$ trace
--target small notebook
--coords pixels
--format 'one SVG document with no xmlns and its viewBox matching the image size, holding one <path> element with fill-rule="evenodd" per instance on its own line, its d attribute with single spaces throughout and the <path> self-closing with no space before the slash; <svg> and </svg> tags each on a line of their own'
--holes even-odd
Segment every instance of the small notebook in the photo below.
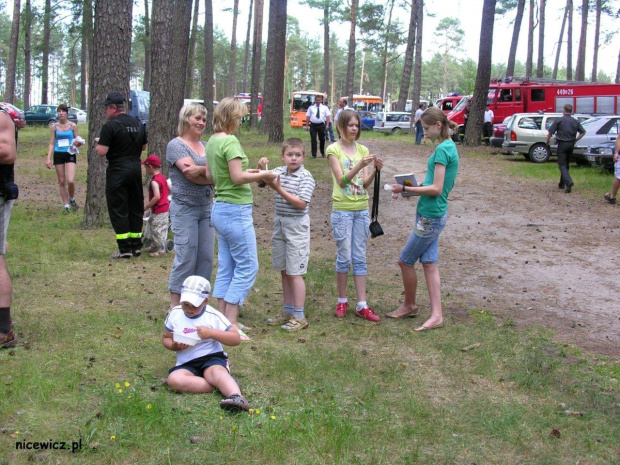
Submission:
<svg viewBox="0 0 620 465">
<path fill-rule="evenodd" d="M 409 173 L 405 174 L 399 174 L 395 175 L 395 179 L 397 183 L 403 185 L 413 187 L 417 187 L 418 185 L 414 173 Z M 411 192 L 403 192 L 402 195 L 403 197 L 407 197 L 419 195 Z"/>
</svg>

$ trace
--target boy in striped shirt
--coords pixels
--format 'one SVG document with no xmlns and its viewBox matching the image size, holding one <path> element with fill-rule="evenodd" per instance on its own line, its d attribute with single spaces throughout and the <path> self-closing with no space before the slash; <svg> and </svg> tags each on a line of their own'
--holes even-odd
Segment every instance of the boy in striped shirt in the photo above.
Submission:
<svg viewBox="0 0 620 465">
<path fill-rule="evenodd" d="M 306 289 L 303 275 L 306 273 L 310 251 L 310 221 L 308 213 L 309 204 L 315 187 L 315 182 L 310 172 L 305 169 L 303 165 L 305 155 L 303 141 L 298 138 L 289 138 L 283 142 L 281 158 L 285 165 L 272 170 L 278 177 L 268 184 L 275 192 L 275 206 L 274 231 L 272 236 L 273 268 L 281 272 L 284 303 L 283 312 L 279 317 L 268 319 L 269 325 L 280 325 L 283 330 L 294 331 L 308 328 L 308 324 L 304 311 Z M 265 156 L 258 161 L 258 169 L 265 169 L 270 161 Z"/>
</svg>

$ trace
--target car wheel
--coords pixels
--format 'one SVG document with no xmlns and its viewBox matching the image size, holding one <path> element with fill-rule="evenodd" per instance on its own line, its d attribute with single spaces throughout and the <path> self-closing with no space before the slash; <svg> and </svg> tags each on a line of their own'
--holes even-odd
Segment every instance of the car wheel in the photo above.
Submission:
<svg viewBox="0 0 620 465">
<path fill-rule="evenodd" d="M 525 159 L 528 160 L 529 160 L 529 154 L 522 154 Z"/>
<path fill-rule="evenodd" d="M 529 158 L 531 162 L 538 163 L 543 163 L 548 161 L 550 157 L 549 149 L 546 145 L 541 143 L 542 144 L 536 144 L 532 146 L 529 152 Z"/>
<path fill-rule="evenodd" d="M 392 134 L 396 135 L 400 135 L 402 132 L 400 128 L 396 127 L 392 129 Z"/>
</svg>

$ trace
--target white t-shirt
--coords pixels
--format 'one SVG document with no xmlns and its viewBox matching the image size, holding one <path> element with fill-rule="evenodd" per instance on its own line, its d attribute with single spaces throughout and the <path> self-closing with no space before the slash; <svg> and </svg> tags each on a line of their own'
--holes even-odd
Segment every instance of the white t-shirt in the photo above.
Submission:
<svg viewBox="0 0 620 465">
<path fill-rule="evenodd" d="M 489 122 L 492 123 L 493 121 L 494 115 L 493 111 L 489 109 L 490 110 L 486 110 L 484 114 L 484 121 L 485 123 Z"/>
<path fill-rule="evenodd" d="M 232 326 L 228 319 L 217 310 L 206 304 L 200 314 L 191 318 L 187 317 L 183 311 L 181 305 L 173 308 L 168 315 L 164 324 L 165 329 L 171 333 L 192 334 L 196 333 L 197 326 L 204 326 L 208 328 L 224 331 L 228 331 Z M 200 357 L 223 351 L 221 343 L 213 339 L 209 338 L 207 339 L 201 339 L 195 346 L 191 346 L 181 351 L 176 352 L 177 359 L 176 366 L 178 366 Z"/>
<path fill-rule="evenodd" d="M 415 113 L 414 116 L 414 121 L 417 123 L 422 115 L 423 111 L 422 109 L 418 108 Z"/>
</svg>

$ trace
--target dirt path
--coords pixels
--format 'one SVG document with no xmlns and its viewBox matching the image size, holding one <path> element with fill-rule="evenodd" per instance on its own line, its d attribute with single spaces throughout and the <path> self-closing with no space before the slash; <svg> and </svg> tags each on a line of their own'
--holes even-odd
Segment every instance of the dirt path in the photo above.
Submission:
<svg viewBox="0 0 620 465">
<path fill-rule="evenodd" d="M 460 148 L 461 168 L 456 185 L 450 196 L 448 225 L 442 235 L 440 263 L 444 289 L 468 306 L 496 311 L 511 317 L 518 323 L 538 323 L 556 332 L 558 340 L 604 354 L 620 354 L 620 247 L 620 210 L 603 202 L 588 200 L 580 196 L 578 187 L 569 195 L 558 189 L 555 180 L 540 182 L 512 178 L 501 173 L 501 166 L 511 162 L 501 155 L 472 157 Z M 388 142 L 384 144 L 368 144 L 377 154 L 381 151 L 386 162 L 383 179 L 390 179 L 399 172 L 425 173 L 430 147 L 425 149 Z M 386 195 L 381 204 L 381 221 L 387 236 L 396 238 L 398 252 L 404 243 L 402 225 L 406 224 L 406 232 L 412 229 L 415 203 L 400 199 L 393 201 Z"/>
</svg>

